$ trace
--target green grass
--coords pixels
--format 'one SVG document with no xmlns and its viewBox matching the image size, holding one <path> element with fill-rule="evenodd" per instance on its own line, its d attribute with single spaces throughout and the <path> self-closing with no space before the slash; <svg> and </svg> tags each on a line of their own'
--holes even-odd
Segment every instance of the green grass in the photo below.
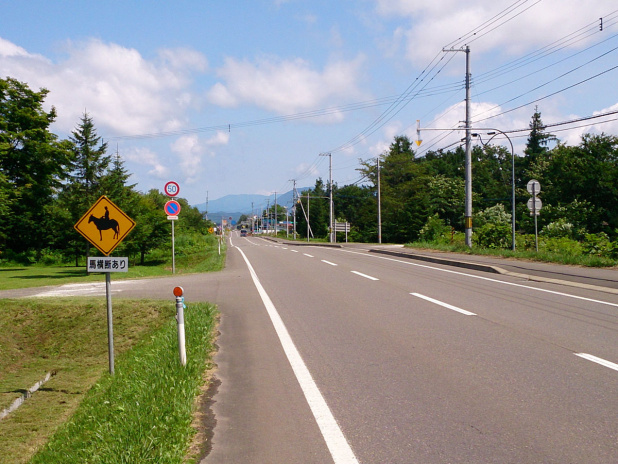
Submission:
<svg viewBox="0 0 618 464">
<path fill-rule="evenodd" d="M 56 375 L 18 409 L 0 421 L 0 462 L 9 464 L 27 462 L 30 455 L 44 443 L 57 427 L 70 417 L 86 393 L 108 368 L 106 304 L 105 299 L 54 298 L 45 300 L 39 299 L 0 300 L 0 408 L 6 408 L 27 389 L 44 377 L 47 372 L 55 371 Z M 173 302 L 159 301 L 114 299 L 114 344 L 117 355 L 125 352 L 174 317 L 175 311 Z"/>
<path fill-rule="evenodd" d="M 204 383 L 204 372 L 208 369 L 215 316 L 214 306 L 206 304 L 189 304 L 186 313 L 187 350 L 188 366 L 179 370 L 174 301 L 130 300 L 115 298 L 113 303 L 116 374 L 112 377 L 108 373 L 106 302 L 104 298 L 49 298 L 45 299 L 0 299 L 0 409 L 4 409 L 49 372 L 57 373 L 18 409 L 0 421 L 0 464 L 25 464 L 54 436 L 34 462 L 182 462 L 175 459 L 187 450 L 188 441 L 193 433 L 187 414 L 191 415 L 198 386 Z M 17 288 L 77 282 L 103 281 L 103 274 L 87 275 L 84 268 L 56 266 L 4 266 L 0 270 L 0 289 Z M 217 243 L 197 236 L 182 241 L 176 257 L 176 273 L 204 272 L 222 269 L 225 261 L 225 244 L 219 256 Z M 171 274 L 171 262 L 155 256 L 148 266 L 130 266 L 129 273 L 120 275 L 132 278 Z M 110 443 L 110 447 L 91 446 L 91 441 L 100 439 Z"/>
<path fill-rule="evenodd" d="M 470 248 L 462 244 L 449 244 L 429 242 L 415 242 L 405 245 L 409 248 L 435 250 L 449 252 L 453 252 L 474 255 L 493 256 L 560 264 L 586 266 L 587 267 L 613 267 L 617 265 L 616 261 L 611 259 L 590 255 L 577 255 L 545 251 L 524 250 L 494 249 L 478 247 L 474 246 Z"/>
<path fill-rule="evenodd" d="M 185 315 L 186 324 L 187 364 L 185 368 L 180 365 L 177 347 L 176 325 L 174 320 L 168 320 L 162 328 L 119 358 L 114 376 L 107 374 L 91 389 L 71 420 L 57 432 L 47 445 L 30 462 L 34 464 L 73 463 L 182 463 L 189 447 L 194 430 L 191 426 L 196 396 L 204 382 L 204 370 L 210 366 L 209 359 L 213 346 L 215 311 L 213 306 L 205 304 L 188 305 Z"/>
<path fill-rule="evenodd" d="M 24 288 L 72 283 L 100 282 L 105 280 L 104 274 L 87 274 L 85 260 L 82 266 L 49 266 L 37 265 L 23 266 L 6 264 L 0 267 L 0 290 Z M 223 242 L 220 255 L 216 239 L 211 236 L 202 236 L 183 238 L 181 235 L 176 252 L 176 274 L 183 274 L 221 270 L 224 266 L 225 260 L 225 244 Z M 171 249 L 164 248 L 156 251 L 149 255 L 149 260 L 144 266 L 140 266 L 131 261 L 127 273 L 117 273 L 118 277 L 127 279 L 162 276 L 169 276 L 172 272 L 172 266 Z"/>
</svg>

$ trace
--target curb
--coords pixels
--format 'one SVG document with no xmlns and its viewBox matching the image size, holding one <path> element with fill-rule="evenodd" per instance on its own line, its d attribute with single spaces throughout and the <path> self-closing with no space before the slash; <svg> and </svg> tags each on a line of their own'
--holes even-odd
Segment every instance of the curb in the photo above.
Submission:
<svg viewBox="0 0 618 464">
<path fill-rule="evenodd" d="M 501 274 L 500 270 L 499 270 L 493 266 L 476 263 L 446 259 L 408 253 L 384 250 L 380 249 L 369 249 L 369 252 L 383 254 L 429 262 L 436 264 L 448 265 L 492 273 Z"/>
<path fill-rule="evenodd" d="M 270 237 L 259 237 L 266 240 L 274 242 L 291 246 L 316 246 L 321 247 L 340 248 L 344 248 L 339 244 L 323 243 L 319 243 L 288 241 L 274 238 Z"/>
<path fill-rule="evenodd" d="M 397 252 L 378 249 L 370 249 L 369 252 L 390 255 L 405 258 L 458 267 L 514 277 L 530 281 L 549 283 L 596 291 L 618 295 L 618 289 L 570 281 L 508 271 L 498 266 L 487 265 L 462 261 L 418 255 L 411 253 Z"/>
</svg>

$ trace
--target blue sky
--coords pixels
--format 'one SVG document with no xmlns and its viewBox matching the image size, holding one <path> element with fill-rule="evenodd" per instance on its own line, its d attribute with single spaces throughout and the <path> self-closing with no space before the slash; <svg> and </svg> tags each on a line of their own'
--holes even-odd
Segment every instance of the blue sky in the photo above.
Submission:
<svg viewBox="0 0 618 464">
<path fill-rule="evenodd" d="M 0 74 L 26 82 L 34 89 L 50 89 L 46 104 L 55 106 L 59 116 L 51 129 L 62 138 L 69 135 L 86 109 L 113 152 L 117 147 L 139 190 L 160 189 L 170 180 L 180 183 L 180 195 L 194 205 L 229 194 L 286 192 L 296 178 L 299 186 L 312 186 L 317 177 L 328 178 L 328 160 L 319 153 L 332 152 L 333 180 L 341 186 L 359 181 L 359 159 L 376 158 L 401 133 L 415 140 L 417 118 L 425 129 L 456 129 L 464 118 L 464 92 L 465 54 L 441 52 L 443 48 L 470 47 L 473 127 L 507 130 L 520 154 L 527 134 L 513 131 L 526 128 L 537 105 L 547 125 L 618 111 L 617 77 L 618 8 L 613 1 L 532 0 L 458 1 L 365 0 L 145 1 L 2 1 L 0 11 Z M 616 114 L 549 128 L 564 143 L 577 144 L 583 132 L 618 134 Z M 423 131 L 418 155 L 451 145 L 463 137 L 463 131 Z M 404 101 L 395 100 L 411 89 Z"/>
</svg>

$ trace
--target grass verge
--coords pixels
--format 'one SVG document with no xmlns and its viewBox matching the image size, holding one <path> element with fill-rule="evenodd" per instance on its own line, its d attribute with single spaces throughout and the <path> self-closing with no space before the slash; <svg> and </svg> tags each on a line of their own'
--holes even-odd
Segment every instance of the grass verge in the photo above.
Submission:
<svg viewBox="0 0 618 464">
<path fill-rule="evenodd" d="M 16 289 L 72 283 L 103 282 L 105 279 L 104 274 L 87 274 L 85 260 L 83 266 L 79 267 L 71 266 L 55 266 L 33 265 L 28 266 L 14 265 L 5 265 L 0 268 L 0 290 Z M 202 236 L 198 238 L 192 237 L 189 245 L 185 247 L 180 243 L 176 258 L 176 274 L 184 274 L 217 271 L 223 269 L 225 262 L 225 241 L 222 246 L 220 255 L 217 240 L 212 236 Z M 171 250 L 160 250 L 153 254 L 153 260 L 142 266 L 131 262 L 127 273 L 119 273 L 118 277 L 130 279 L 171 275 L 172 269 Z"/>
<path fill-rule="evenodd" d="M 108 375 L 106 310 L 105 301 L 75 298 L 46 300 L 0 300 L 0 407 L 5 408 L 26 389 L 52 370 L 58 373 L 19 408 L 0 422 L 0 461 L 7 464 L 34 462 L 49 463 L 181 462 L 193 432 L 190 423 L 194 401 L 212 350 L 215 308 L 207 304 L 190 304 L 185 312 L 187 340 L 187 368 L 180 368 L 178 360 L 174 303 L 170 301 L 114 300 L 114 339 L 116 355 L 116 375 Z"/>
<path fill-rule="evenodd" d="M 519 250 L 513 251 L 509 249 L 499 249 L 476 247 L 469 248 L 461 244 L 447 244 L 428 242 L 415 242 L 404 245 L 408 248 L 421 249 L 467 254 L 474 255 L 493 256 L 551 263 L 589 267 L 616 267 L 616 261 L 608 258 L 590 255 L 576 255 L 553 252 L 541 250 L 539 252 L 528 250 Z"/>
</svg>

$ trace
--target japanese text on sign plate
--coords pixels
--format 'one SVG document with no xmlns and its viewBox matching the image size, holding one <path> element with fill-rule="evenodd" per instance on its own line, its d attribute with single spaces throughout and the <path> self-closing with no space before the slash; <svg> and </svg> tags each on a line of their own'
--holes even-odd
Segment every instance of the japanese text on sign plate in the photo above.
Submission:
<svg viewBox="0 0 618 464">
<path fill-rule="evenodd" d="M 120 258 L 121 257 L 88 257 L 88 263 L 87 268 L 88 272 L 127 272 L 128 268 L 128 258 L 124 257 Z"/>
</svg>

